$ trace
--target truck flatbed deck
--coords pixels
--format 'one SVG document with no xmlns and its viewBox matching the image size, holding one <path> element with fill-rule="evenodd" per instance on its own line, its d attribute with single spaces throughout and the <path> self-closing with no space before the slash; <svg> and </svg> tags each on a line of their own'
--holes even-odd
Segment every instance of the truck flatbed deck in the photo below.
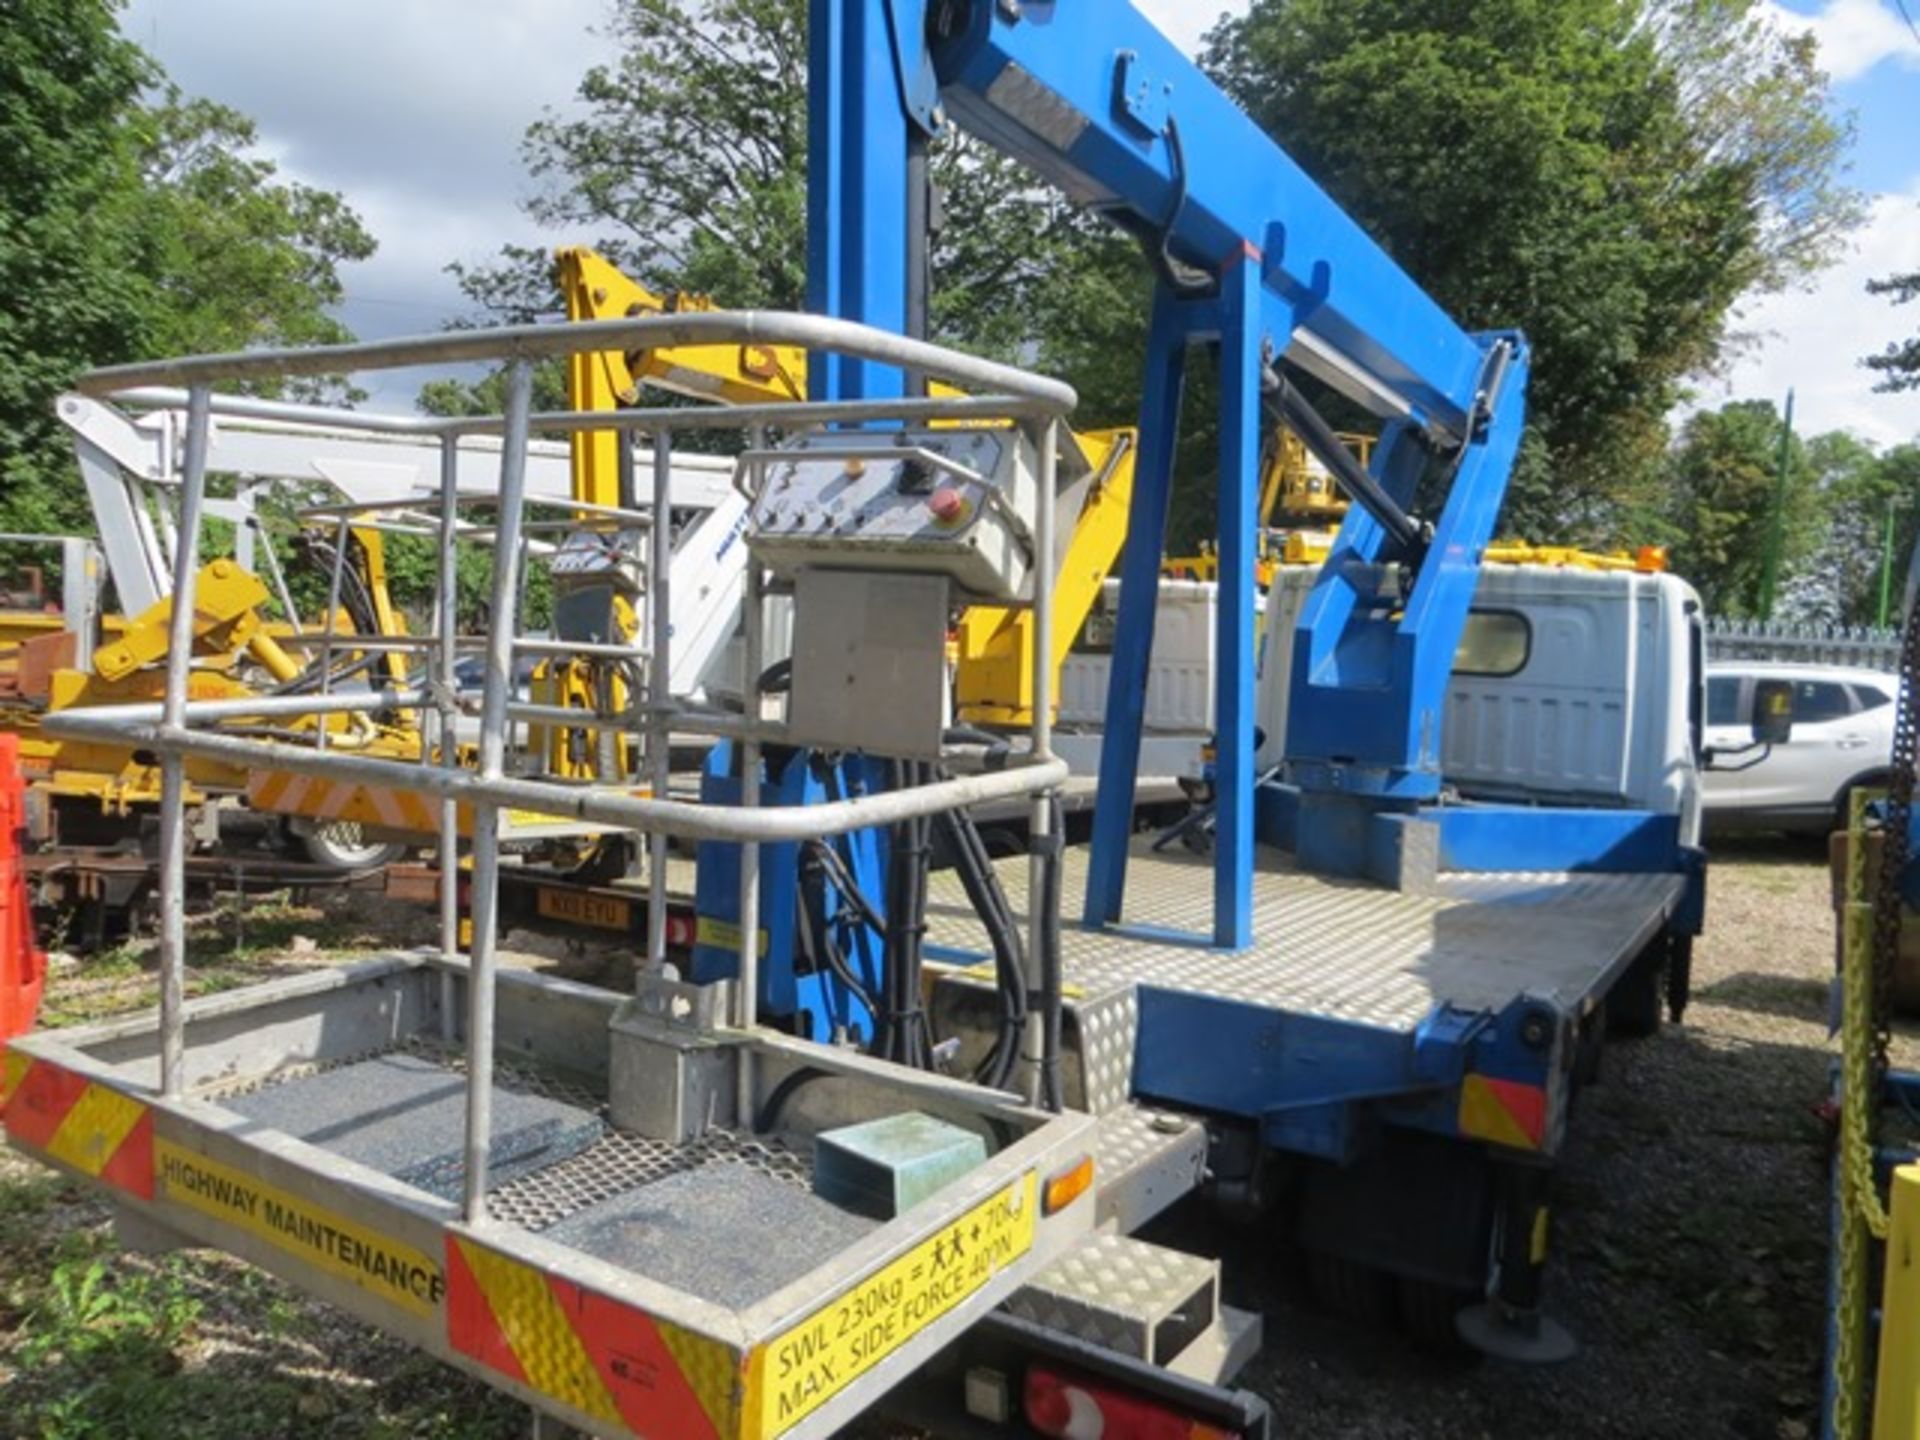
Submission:
<svg viewBox="0 0 1920 1440">
<path fill-rule="evenodd" d="M 1500 1017 L 1531 1001 L 1569 1024 L 1586 1016 L 1663 928 L 1685 896 L 1683 877 L 1665 874 L 1506 873 L 1442 876 L 1433 895 L 1402 894 L 1370 883 L 1304 873 L 1281 853 L 1263 849 L 1254 879 L 1254 945 L 1236 954 L 1205 947 L 1213 875 L 1209 860 L 1184 852 L 1154 852 L 1143 838 L 1129 857 L 1127 914 L 1121 927 L 1093 931 L 1077 925 L 1089 865 L 1085 850 L 1067 851 L 1063 891 L 1062 971 L 1068 1010 L 1068 1098 L 1100 1114 L 1138 1098 L 1231 1111 L 1258 1089 L 1230 1072 L 1271 1072 L 1295 1060 L 1312 1070 L 1317 1047 L 1338 1028 L 1343 1046 L 1405 1056 L 1412 1090 L 1463 1082 L 1467 1068 L 1420 1066 L 1443 1043 L 1465 1051 L 1474 1016 Z M 965 961 L 988 954 L 986 937 L 955 877 L 936 874 L 931 885 L 928 944 L 935 955 Z M 935 1006 L 945 1032 L 977 1038 L 981 969 L 948 973 Z M 1249 1046 L 1245 1067 L 1196 1067 L 1176 1060 L 1208 1042 Z M 1025 918 L 1029 866 L 1015 859 L 996 866 L 1015 912 Z M 1203 1092 L 1195 1072 L 1221 1078 Z M 1267 1092 L 1269 1101 L 1288 1092 L 1281 1082 Z"/>
</svg>

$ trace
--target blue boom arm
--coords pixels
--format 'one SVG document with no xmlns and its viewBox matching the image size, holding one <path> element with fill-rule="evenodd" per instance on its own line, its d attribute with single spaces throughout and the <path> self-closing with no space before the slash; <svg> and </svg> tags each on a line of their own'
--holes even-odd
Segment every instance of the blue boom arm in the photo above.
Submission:
<svg viewBox="0 0 1920 1440">
<path fill-rule="evenodd" d="M 1145 692 L 1187 348 L 1214 345 L 1221 357 L 1216 704 L 1218 805 L 1212 943 L 1236 949 L 1252 942 L 1255 547 L 1262 410 L 1296 402 L 1278 375 L 1281 360 L 1338 390 L 1383 420 L 1371 474 L 1346 476 L 1356 504 L 1299 625 L 1288 737 L 1290 772 L 1304 790 L 1297 829 L 1307 863 L 1353 874 L 1365 869 L 1373 818 L 1436 795 L 1445 685 L 1524 422 L 1526 348 L 1518 336 L 1467 334 L 1238 107 L 1126 0 L 815 0 L 810 221 L 816 307 L 868 323 L 899 324 L 898 262 L 907 245 L 905 136 L 942 118 L 927 102 L 928 61 L 943 112 L 1142 240 L 1160 273 L 1139 422 L 1143 439 L 1131 508 L 1085 918 L 1093 926 L 1120 922 Z M 1406 514 L 1421 476 L 1436 465 L 1449 473 L 1444 509 L 1426 526 Z M 891 87 L 892 123 L 882 124 L 876 87 Z"/>
</svg>

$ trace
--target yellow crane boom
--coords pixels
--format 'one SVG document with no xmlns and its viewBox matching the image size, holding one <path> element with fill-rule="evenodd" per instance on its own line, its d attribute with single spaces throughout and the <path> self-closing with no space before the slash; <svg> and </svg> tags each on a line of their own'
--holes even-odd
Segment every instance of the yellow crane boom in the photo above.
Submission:
<svg viewBox="0 0 1920 1440">
<path fill-rule="evenodd" d="M 599 412 L 637 403 L 643 384 L 684 396 L 726 404 L 752 404 L 805 399 L 808 361 L 805 351 L 786 346 L 709 344 L 575 355 L 569 367 L 569 402 L 578 411 Z M 1056 675 L 1095 604 L 1125 540 L 1136 453 L 1133 429 L 1077 433 L 1093 474 L 1057 569 L 1052 665 Z M 958 717 L 965 722 L 1017 726 L 1029 723 L 1032 703 L 1032 620 L 1029 611 L 977 605 L 966 612 L 959 629 L 956 699 Z M 571 321 L 719 309 L 706 297 L 663 296 L 644 288 L 591 248 L 573 247 L 556 252 L 557 272 Z M 573 494 L 585 503 L 618 504 L 618 439 L 611 431 L 577 435 L 573 442 Z M 935 384 L 931 393 L 952 396 L 960 392 Z"/>
</svg>

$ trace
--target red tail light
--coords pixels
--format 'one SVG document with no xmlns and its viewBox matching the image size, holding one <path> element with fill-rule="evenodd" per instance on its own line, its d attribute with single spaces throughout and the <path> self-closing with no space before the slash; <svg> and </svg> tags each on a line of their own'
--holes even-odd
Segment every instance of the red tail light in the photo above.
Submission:
<svg viewBox="0 0 1920 1440">
<path fill-rule="evenodd" d="M 1084 1378 L 1035 1366 L 1027 1371 L 1023 1401 L 1027 1422 L 1040 1434 L 1059 1440 L 1234 1440 L 1229 1431 L 1185 1415 L 1158 1402 Z"/>
</svg>

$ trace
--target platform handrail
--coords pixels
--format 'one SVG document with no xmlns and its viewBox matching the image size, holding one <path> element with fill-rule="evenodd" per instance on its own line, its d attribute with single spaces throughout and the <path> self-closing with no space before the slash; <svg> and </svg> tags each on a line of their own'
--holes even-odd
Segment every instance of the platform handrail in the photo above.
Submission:
<svg viewBox="0 0 1920 1440">
<path fill-rule="evenodd" d="M 180 357 L 97 368 L 82 375 L 73 386 L 80 393 L 103 398 L 138 387 L 209 387 L 218 382 L 308 377 L 425 365 L 546 359 L 588 352 L 643 350 L 702 344 L 788 345 L 829 351 L 907 370 L 962 387 L 1036 401 L 1063 417 L 1078 404 L 1073 386 L 1010 366 L 861 324 L 819 316 L 773 311 L 742 310 L 662 315 L 601 321 L 505 326 L 322 346 L 277 348 Z"/>
<path fill-rule="evenodd" d="M 484 1224 L 491 1123 L 502 810 L 523 811 L 648 832 L 653 875 L 645 974 L 666 969 L 665 847 L 669 836 L 740 844 L 740 915 L 758 914 L 758 846 L 842 834 L 1006 798 L 1031 797 L 1036 869 L 1051 838 L 1053 796 L 1069 768 L 1051 755 L 1053 534 L 1061 424 L 1078 400 L 1071 385 L 922 341 L 819 316 L 744 311 L 672 315 L 599 322 L 515 326 L 341 345 L 174 358 L 89 371 L 74 387 L 85 395 L 171 402 L 156 386 L 187 387 L 166 689 L 158 707 L 77 707 L 46 718 L 48 733 L 133 744 L 157 753 L 162 768 L 160 1016 L 161 1094 L 178 1099 L 185 1090 L 184 977 L 185 761 L 192 756 L 334 781 L 423 792 L 441 797 L 442 954 L 453 960 L 460 949 L 449 894 L 459 881 L 459 803 L 472 806 L 472 853 L 463 1210 L 468 1223 Z M 513 697 L 524 567 L 530 552 L 528 456 L 535 431 L 644 433 L 652 446 L 652 517 L 669 510 L 674 434 L 690 429 L 743 431 L 748 444 L 735 478 L 757 492 L 770 431 L 937 419 L 983 421 L 1024 430 L 1037 456 L 1032 602 L 1035 648 L 1030 751 L 1001 769 L 816 805 L 760 807 L 758 779 L 766 723 L 755 685 L 763 655 L 763 579 L 759 563 L 746 566 L 744 620 L 749 699 L 742 719 L 740 804 L 711 806 L 666 798 L 672 712 L 668 526 L 650 524 L 648 600 L 653 648 L 640 683 L 645 703 L 590 720 L 645 734 L 646 790 L 521 779 L 505 773 L 512 722 L 531 711 Z M 320 693 L 205 704 L 188 700 L 195 587 L 207 488 L 210 426 L 216 409 L 293 420 L 276 402 L 214 398 L 213 384 L 484 361 L 505 361 L 505 408 L 501 416 L 395 420 L 391 431 L 438 436 L 440 448 L 437 652 L 429 686 L 330 693 L 332 648 L 354 644 L 334 631 L 351 516 L 420 509 L 420 501 L 328 508 L 337 529 Z M 532 404 L 533 361 L 581 353 L 680 345 L 773 343 L 837 352 L 976 391 L 974 398 L 889 397 L 825 403 L 791 402 L 713 411 L 674 409 L 536 416 Z M 454 680 L 457 509 L 464 504 L 492 508 L 493 563 L 476 770 L 458 761 L 451 723 L 460 699 Z M 429 710 L 438 718 L 417 762 L 376 758 L 328 745 L 324 723 L 307 746 L 194 728 L 220 719 L 366 712 L 381 707 Z M 455 454 L 464 435 L 500 433 L 498 492 L 462 494 Z M 733 1021 L 742 1032 L 757 1027 L 758 926 L 741 924 Z M 744 1098 L 752 1096 L 752 1070 L 744 1056 L 736 1078 Z M 1048 919 L 1037 906 L 1029 919 L 1037 950 Z M 364 426 L 365 417 L 339 411 L 323 423 Z M 1031 1023 L 1024 1049 L 1040 1043 Z M 626 515 L 596 506 L 596 518 Z"/>
</svg>

